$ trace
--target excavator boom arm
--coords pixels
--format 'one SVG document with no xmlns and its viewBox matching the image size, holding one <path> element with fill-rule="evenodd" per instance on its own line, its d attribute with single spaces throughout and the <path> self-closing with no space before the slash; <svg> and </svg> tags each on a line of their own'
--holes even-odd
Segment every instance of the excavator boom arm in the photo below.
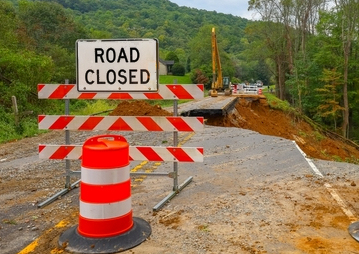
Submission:
<svg viewBox="0 0 359 254">
<path fill-rule="evenodd" d="M 219 89 L 223 89 L 223 80 L 221 64 L 220 58 L 217 41 L 215 30 L 215 28 L 212 28 L 212 70 L 213 74 L 212 89 L 216 89 L 215 90 Z"/>
</svg>

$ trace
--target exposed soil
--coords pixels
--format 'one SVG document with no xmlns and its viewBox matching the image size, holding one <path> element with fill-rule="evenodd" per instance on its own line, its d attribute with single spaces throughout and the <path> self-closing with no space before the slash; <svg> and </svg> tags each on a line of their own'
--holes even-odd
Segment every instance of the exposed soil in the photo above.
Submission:
<svg viewBox="0 0 359 254">
<path fill-rule="evenodd" d="M 160 105 L 152 105 L 145 101 L 137 100 L 135 101 L 123 101 L 120 103 L 118 105 L 109 115 L 114 116 L 171 116 L 172 114 L 166 110 L 162 109 Z"/>
</svg>

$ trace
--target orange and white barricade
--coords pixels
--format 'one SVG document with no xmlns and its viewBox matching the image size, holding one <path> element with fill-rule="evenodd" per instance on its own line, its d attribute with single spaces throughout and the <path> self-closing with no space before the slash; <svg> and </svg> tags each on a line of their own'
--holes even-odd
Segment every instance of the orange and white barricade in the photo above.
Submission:
<svg viewBox="0 0 359 254">
<path fill-rule="evenodd" d="M 119 249 L 126 250 L 136 246 L 145 240 L 151 233 L 150 225 L 145 221 L 139 218 L 132 218 L 131 195 L 131 184 L 129 164 L 129 145 L 124 137 L 117 135 L 101 135 L 90 138 L 83 144 L 81 172 L 79 225 L 72 228 L 67 231 L 61 236 L 59 241 L 60 245 L 67 243 L 67 250 L 77 253 L 116 253 Z"/>
</svg>

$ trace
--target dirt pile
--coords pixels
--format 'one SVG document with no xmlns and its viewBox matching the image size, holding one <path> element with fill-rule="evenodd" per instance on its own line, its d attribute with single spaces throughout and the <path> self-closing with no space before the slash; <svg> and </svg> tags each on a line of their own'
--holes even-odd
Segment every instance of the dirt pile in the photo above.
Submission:
<svg viewBox="0 0 359 254">
<path fill-rule="evenodd" d="M 171 116 L 172 114 L 166 110 L 162 109 L 160 105 L 152 105 L 145 101 L 137 100 L 135 101 L 124 101 L 120 102 L 116 108 L 109 114 L 112 116 Z"/>
<path fill-rule="evenodd" d="M 271 109 L 268 105 L 255 101 L 250 102 L 244 99 L 240 99 L 232 114 L 222 117 L 214 117 L 207 120 L 206 124 L 215 126 L 234 127 L 253 130 L 261 134 L 282 137 L 286 139 L 295 140 L 300 147 L 309 157 L 327 160 L 345 161 L 355 163 L 359 161 L 359 150 L 354 146 L 349 144 L 338 138 L 329 137 L 314 128 L 308 123 L 302 119 L 275 109 Z M 145 101 L 135 100 L 137 101 L 124 101 L 119 103 L 117 107 L 110 115 L 127 116 L 169 116 L 173 114 L 163 109 L 158 105 L 152 105 Z"/>
</svg>

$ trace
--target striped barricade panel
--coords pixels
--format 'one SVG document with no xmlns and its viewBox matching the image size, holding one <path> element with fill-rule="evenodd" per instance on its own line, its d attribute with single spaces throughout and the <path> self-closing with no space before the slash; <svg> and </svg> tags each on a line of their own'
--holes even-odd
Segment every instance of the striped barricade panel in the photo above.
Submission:
<svg viewBox="0 0 359 254">
<path fill-rule="evenodd" d="M 203 117 L 190 117 L 160 116 L 86 116 L 60 115 L 38 115 L 38 121 L 39 129 L 58 130 L 101 130 L 124 131 L 175 131 L 188 132 L 203 131 Z"/>
<path fill-rule="evenodd" d="M 129 151 L 130 161 L 141 161 L 145 160 L 150 161 L 157 161 L 161 162 L 165 161 L 172 162 L 203 162 L 203 147 L 167 147 L 145 146 L 130 146 Z M 61 159 L 77 160 L 81 159 L 82 155 L 82 145 L 55 145 L 39 144 L 39 159 Z"/>
<path fill-rule="evenodd" d="M 41 99 L 108 99 L 131 100 L 135 99 L 158 100 L 188 99 L 192 100 L 195 99 L 204 99 L 204 84 L 185 84 L 187 85 L 173 84 L 159 85 L 159 89 L 158 92 L 78 92 L 77 89 L 76 84 L 38 84 L 38 98 Z"/>
</svg>

